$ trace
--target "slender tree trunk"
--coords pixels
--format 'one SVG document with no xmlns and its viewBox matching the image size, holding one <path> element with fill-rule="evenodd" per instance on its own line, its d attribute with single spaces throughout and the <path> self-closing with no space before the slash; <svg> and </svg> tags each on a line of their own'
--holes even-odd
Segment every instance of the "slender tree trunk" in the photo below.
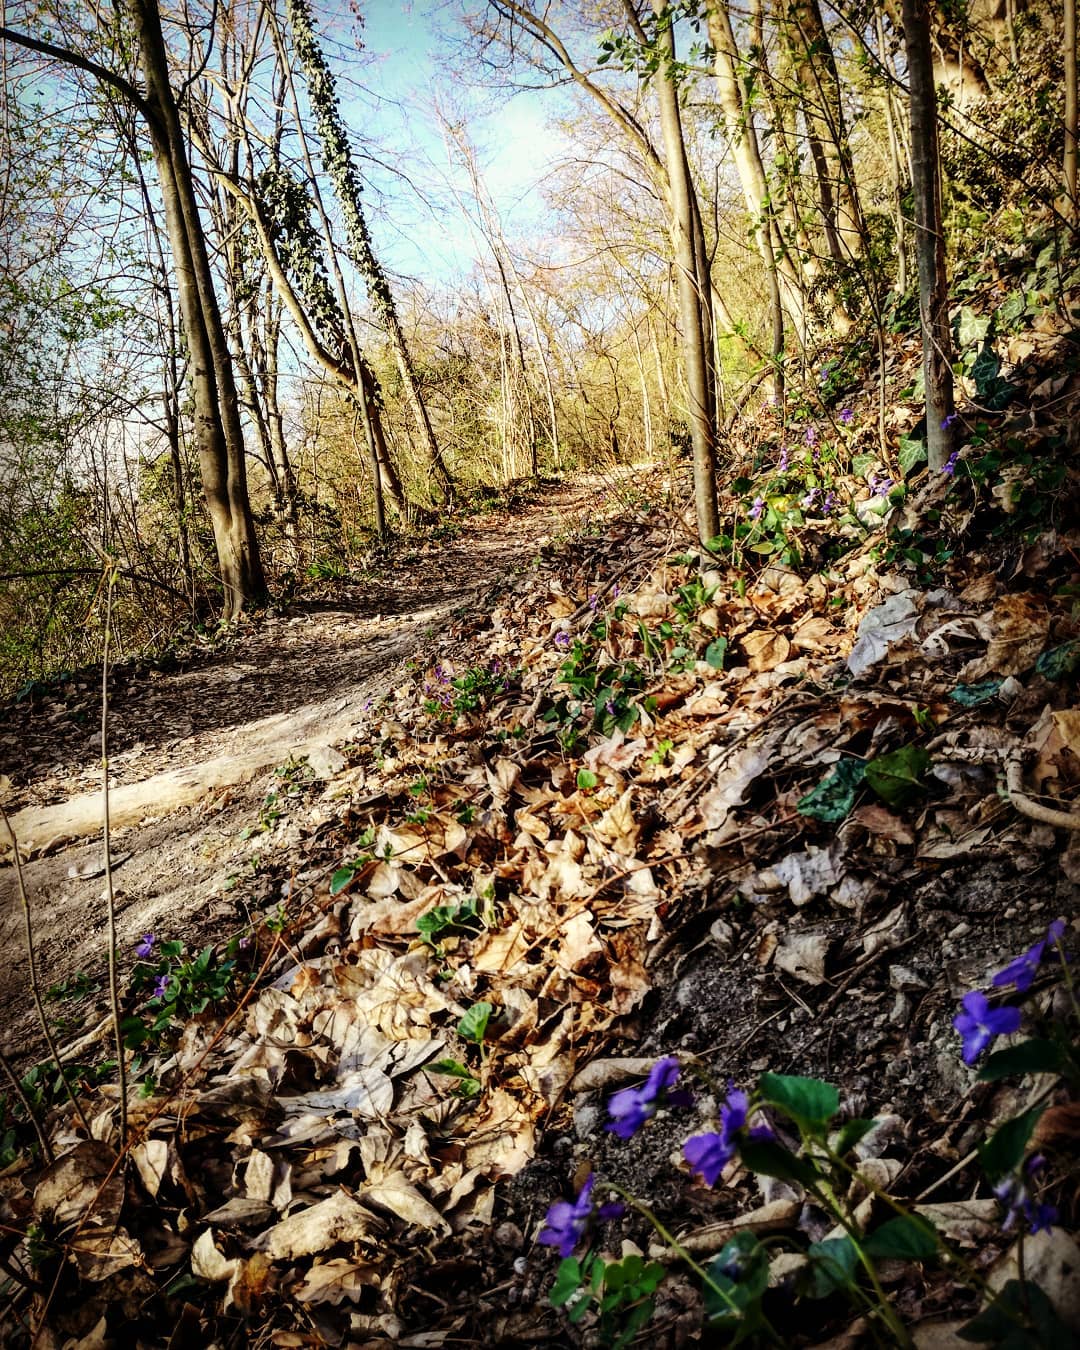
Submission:
<svg viewBox="0 0 1080 1350">
<path fill-rule="evenodd" d="M 204 493 L 212 524 L 224 592 L 224 616 L 232 618 L 249 602 L 264 603 L 267 593 L 248 495 L 242 427 L 232 364 L 219 309 L 175 98 L 169 79 L 167 58 L 157 6 L 152 0 L 127 0 L 126 8 L 135 32 L 148 104 L 153 115 L 150 124 L 153 155 L 160 179 L 166 226 L 175 266 L 182 324 L 190 352 L 196 438 Z"/>
<path fill-rule="evenodd" d="M 946 261 L 942 221 L 936 98 L 926 0 L 903 0 L 904 39 L 909 73 L 912 164 L 926 406 L 928 463 L 931 471 L 939 471 L 949 458 L 954 440 L 951 428 L 954 411 L 951 332 L 949 324 Z"/>
<path fill-rule="evenodd" d="M 695 518 L 699 537 L 704 544 L 716 536 L 720 529 L 715 480 L 715 393 L 712 366 L 712 345 L 708 285 L 700 275 L 693 240 L 695 207 L 675 82 L 675 44 L 670 22 L 658 24 L 657 45 L 660 61 L 655 81 L 671 189 L 672 217 L 682 347 L 688 398 L 688 411 L 693 449 Z M 665 12 L 664 0 L 652 0 L 654 10 L 661 19 Z"/>
<path fill-rule="evenodd" d="M 773 358 L 779 367 L 783 358 L 784 344 L 776 341 L 784 326 L 784 311 L 790 319 L 801 344 L 805 342 L 805 309 L 799 278 L 777 228 L 755 129 L 745 110 L 739 83 L 739 56 L 725 0 L 709 10 L 708 27 L 710 40 L 715 50 L 715 72 L 718 100 L 746 204 L 751 229 L 768 276 L 776 277 L 776 290 L 770 283 L 773 339 Z M 775 312 L 777 294 L 783 300 L 780 314 Z"/>
<path fill-rule="evenodd" d="M 1065 214 L 1068 221 L 1075 225 L 1080 217 L 1080 202 L 1078 198 L 1078 82 L 1077 59 L 1077 0 L 1064 0 L 1064 29 L 1063 52 L 1065 93 L 1064 108 L 1064 121 L 1065 143 L 1063 166 L 1065 194 Z"/>
</svg>

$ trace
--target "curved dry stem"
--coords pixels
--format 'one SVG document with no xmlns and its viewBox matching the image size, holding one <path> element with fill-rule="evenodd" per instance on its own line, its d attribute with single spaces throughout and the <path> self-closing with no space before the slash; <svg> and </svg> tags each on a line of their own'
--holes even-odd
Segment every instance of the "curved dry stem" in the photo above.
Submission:
<svg viewBox="0 0 1080 1350">
<path fill-rule="evenodd" d="M 41 996 L 34 948 L 32 921 L 17 838 L 6 811 L 0 805 L 0 814 L 11 841 L 17 886 L 24 922 L 24 934 L 28 963 L 29 985 L 42 1032 L 49 1050 L 73 1108 L 89 1138 L 90 1126 L 85 1114 L 64 1071 L 57 1045 L 46 1016 Z"/>
</svg>

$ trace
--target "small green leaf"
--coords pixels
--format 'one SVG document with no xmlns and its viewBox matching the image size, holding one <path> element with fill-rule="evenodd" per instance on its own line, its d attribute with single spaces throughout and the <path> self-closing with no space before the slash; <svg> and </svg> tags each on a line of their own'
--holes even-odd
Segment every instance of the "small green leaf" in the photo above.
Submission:
<svg viewBox="0 0 1080 1350">
<path fill-rule="evenodd" d="M 549 1295 L 549 1300 L 553 1307 L 563 1307 L 582 1286 L 583 1280 L 581 1265 L 578 1259 L 571 1256 L 562 1260 L 557 1269 L 556 1276 Z"/>
<path fill-rule="evenodd" d="M 806 1252 L 811 1264 L 810 1271 L 811 1286 L 808 1292 L 812 1298 L 825 1298 L 838 1289 L 852 1285 L 854 1272 L 859 1263 L 858 1251 L 849 1236 L 827 1239 L 812 1244 Z"/>
<path fill-rule="evenodd" d="M 1001 678 L 992 678 L 970 685 L 961 684 L 949 692 L 948 697 L 964 707 L 972 707 L 993 699 L 997 694 L 1004 682 Z"/>
<path fill-rule="evenodd" d="M 483 1042 L 490 1017 L 493 1011 L 493 1005 L 488 1002 L 479 1002 L 471 1006 L 458 1023 L 457 1028 L 458 1033 L 463 1039 L 479 1045 Z"/>
<path fill-rule="evenodd" d="M 817 1169 L 810 1163 L 774 1141 L 768 1140 L 748 1140 L 740 1146 L 740 1158 L 744 1165 L 757 1174 L 774 1177 L 780 1180 L 793 1181 L 809 1189 L 814 1187 L 822 1180 Z"/>
<path fill-rule="evenodd" d="M 347 864 L 335 871 L 330 880 L 330 896 L 337 896 L 352 882 L 357 870 L 351 865 Z"/>
<path fill-rule="evenodd" d="M 903 1215 L 887 1221 L 866 1238 L 863 1244 L 864 1250 L 869 1256 L 879 1259 L 894 1259 L 920 1261 L 930 1260 L 938 1251 L 938 1241 L 936 1232 L 930 1223 L 911 1215 Z"/>
<path fill-rule="evenodd" d="M 921 775 L 930 765 L 931 757 L 925 749 L 914 745 L 908 745 L 866 763 L 866 782 L 888 805 L 901 806 L 926 790 L 920 780 Z"/>
<path fill-rule="evenodd" d="M 1080 665 L 1080 641 L 1073 640 L 1057 647 L 1044 651 L 1037 659 L 1035 667 L 1037 673 L 1052 681 L 1058 681 L 1075 672 Z"/>
<path fill-rule="evenodd" d="M 799 800 L 795 809 L 801 814 L 826 823 L 837 823 L 845 819 L 852 809 L 860 787 L 866 775 L 866 762 L 852 758 L 839 761 L 833 772 L 824 779 L 809 793 Z"/>
<path fill-rule="evenodd" d="M 444 1058 L 430 1064 L 431 1071 L 462 1079 L 472 1079 L 473 1075 L 470 1070 L 459 1062 L 450 1058 Z"/>
<path fill-rule="evenodd" d="M 718 637 L 707 646 L 704 654 L 704 658 L 708 665 L 714 669 L 723 670 L 726 653 L 729 644 L 727 637 Z"/>
<path fill-rule="evenodd" d="M 755 1235 L 742 1231 L 729 1240 L 707 1268 L 708 1279 L 704 1288 L 705 1314 L 712 1326 L 723 1330 L 730 1338 L 725 1344 L 736 1345 L 754 1334 L 761 1323 L 761 1299 L 768 1285 L 768 1259 L 766 1251 Z"/>
<path fill-rule="evenodd" d="M 1002 1125 L 992 1136 L 979 1147 L 980 1162 L 990 1180 L 994 1181 L 1015 1170 L 1021 1163 L 1034 1128 L 1046 1107 L 1042 1105 L 1032 1108 Z"/>
<path fill-rule="evenodd" d="M 957 1333 L 961 1340 L 993 1345 L 1001 1350 L 1041 1350 L 1045 1347 L 1074 1345 L 1074 1337 L 1061 1321 L 1050 1299 L 1034 1281 L 1009 1280 L 1005 1285 L 997 1299 Z"/>
<path fill-rule="evenodd" d="M 857 1145 L 860 1140 L 878 1123 L 875 1119 L 856 1118 L 846 1122 L 838 1134 L 835 1146 L 835 1152 L 842 1157 Z"/>
<path fill-rule="evenodd" d="M 902 475 L 906 478 L 918 465 L 927 461 L 927 452 L 925 442 L 921 439 L 905 437 L 900 440 L 898 455 L 898 462 Z"/>
<path fill-rule="evenodd" d="M 1040 1038 L 1033 1038 L 997 1052 L 989 1057 L 977 1076 L 980 1081 L 995 1081 L 1008 1076 L 1032 1073 L 1059 1073 L 1063 1071 L 1065 1062 L 1061 1047 L 1054 1042 Z"/>
<path fill-rule="evenodd" d="M 579 789 L 584 790 L 590 790 L 597 787 L 599 779 L 593 771 L 583 768 L 578 770 L 576 777 L 576 784 Z"/>
<path fill-rule="evenodd" d="M 826 1125 L 836 1114 L 839 1108 L 839 1092 L 835 1086 L 813 1078 L 766 1073 L 761 1076 L 760 1085 L 765 1100 L 784 1109 L 799 1122 L 814 1125 Z"/>
</svg>

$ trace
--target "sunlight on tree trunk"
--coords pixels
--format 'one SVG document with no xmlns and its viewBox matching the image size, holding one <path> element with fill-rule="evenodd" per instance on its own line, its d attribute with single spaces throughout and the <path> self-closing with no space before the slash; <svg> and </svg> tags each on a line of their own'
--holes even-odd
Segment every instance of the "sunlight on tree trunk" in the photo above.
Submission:
<svg viewBox="0 0 1080 1350">
<path fill-rule="evenodd" d="M 951 428 L 954 414 L 951 331 L 949 323 L 947 271 L 942 219 L 936 93 L 933 74 L 929 26 L 925 0 L 903 0 L 904 39 L 909 71 L 912 166 L 926 408 L 926 442 L 930 471 L 940 471 L 949 459 L 954 439 Z"/>
</svg>

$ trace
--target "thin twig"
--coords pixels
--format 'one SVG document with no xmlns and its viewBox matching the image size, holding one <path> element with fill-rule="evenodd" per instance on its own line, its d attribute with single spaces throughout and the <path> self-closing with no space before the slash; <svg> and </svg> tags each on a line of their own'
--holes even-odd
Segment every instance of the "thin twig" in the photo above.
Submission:
<svg viewBox="0 0 1080 1350">
<path fill-rule="evenodd" d="M 4 1053 L 0 1050 L 0 1067 L 8 1079 L 14 1092 L 32 1125 L 40 1143 L 44 1159 L 50 1163 L 54 1160 L 54 1154 L 49 1140 L 10 1061 Z"/>
<path fill-rule="evenodd" d="M 115 1036 L 119 1098 L 119 1134 L 121 1151 L 127 1146 L 127 1084 L 124 1041 L 122 1032 L 116 949 L 117 941 L 115 899 L 111 859 L 108 748 L 108 694 L 109 650 L 115 570 L 109 570 L 105 591 L 105 621 L 103 641 L 102 675 L 101 745 L 103 841 L 107 911 L 108 965 L 109 995 Z"/>
<path fill-rule="evenodd" d="M 0 815 L 11 840 L 17 887 L 24 919 L 24 933 L 28 964 L 29 985 L 41 1028 L 52 1059 L 55 1064 L 70 1101 L 86 1133 L 90 1136 L 90 1126 L 64 1070 L 55 1039 L 52 1034 L 45 1012 L 41 996 L 34 949 L 32 921 L 17 839 L 5 809 L 0 805 Z"/>
</svg>

